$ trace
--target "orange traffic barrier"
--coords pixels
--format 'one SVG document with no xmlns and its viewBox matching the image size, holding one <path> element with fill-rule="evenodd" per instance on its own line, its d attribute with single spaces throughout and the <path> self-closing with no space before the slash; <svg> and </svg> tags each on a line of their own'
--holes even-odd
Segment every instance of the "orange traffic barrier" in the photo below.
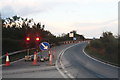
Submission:
<svg viewBox="0 0 120 80">
<path fill-rule="evenodd" d="M 51 66 L 52 64 L 53 59 L 51 58 L 53 58 L 52 54 L 50 54 L 49 63 Z"/>
<path fill-rule="evenodd" d="M 49 52 L 49 65 L 50 65 L 54 64 L 52 63 L 53 61 L 53 57 L 51 49 Z"/>
<path fill-rule="evenodd" d="M 9 66 L 10 66 L 10 63 L 8 53 L 6 53 L 6 64 L 4 65 Z"/>
<path fill-rule="evenodd" d="M 52 54 L 50 54 L 49 63 L 51 66 L 52 64 L 52 60 L 53 62 L 52 58 L 53 58 Z"/>
<path fill-rule="evenodd" d="M 33 65 L 36 65 L 37 63 L 37 54 L 38 53 L 34 52 L 34 56 Z"/>
</svg>

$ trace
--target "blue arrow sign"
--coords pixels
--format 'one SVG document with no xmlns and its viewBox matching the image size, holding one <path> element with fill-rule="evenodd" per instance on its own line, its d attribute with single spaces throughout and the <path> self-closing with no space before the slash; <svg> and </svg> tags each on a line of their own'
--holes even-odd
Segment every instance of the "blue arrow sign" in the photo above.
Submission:
<svg viewBox="0 0 120 80">
<path fill-rule="evenodd" d="M 50 44 L 46 42 L 42 42 L 39 47 L 40 47 L 41 50 L 48 50 L 50 48 Z"/>
</svg>

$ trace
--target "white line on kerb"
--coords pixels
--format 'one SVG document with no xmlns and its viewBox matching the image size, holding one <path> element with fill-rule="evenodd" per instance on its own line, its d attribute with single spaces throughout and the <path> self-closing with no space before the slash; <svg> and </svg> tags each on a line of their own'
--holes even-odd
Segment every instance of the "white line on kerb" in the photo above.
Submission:
<svg viewBox="0 0 120 80">
<path fill-rule="evenodd" d="M 59 69 L 58 64 L 58 60 L 57 60 L 56 61 L 56 67 L 57 69 L 64 78 L 68 78 L 67 77 L 64 73 L 65 72 L 66 74 L 67 72 L 67 75 L 71 78 L 75 78 L 69 73 L 68 72 L 65 68 L 60 59 L 61 67 L 62 67 L 64 71 L 63 73 L 62 70 Z M 98 62 L 108 65 L 112 67 L 119 68 L 119 67 L 109 64 L 106 63 L 96 59 L 90 56 L 86 53 L 85 52 L 83 48 L 83 53 L 88 57 Z M 63 55 L 66 50 L 70 48 L 79 44 L 80 43 L 73 45 L 66 48 L 62 50 L 58 56 L 58 58 L 57 59 L 59 59 L 60 55 L 61 57 L 61 59 Z"/>
<path fill-rule="evenodd" d="M 68 71 L 65 68 L 60 59 L 61 66 L 63 68 L 64 72 L 62 72 L 62 70 L 59 69 L 59 67 L 58 67 L 58 60 L 56 60 L 56 67 L 57 69 L 64 78 L 68 78 L 67 76 L 69 76 L 69 78 L 72 78 L 72 79 L 75 78 L 70 73 L 68 73 Z M 57 59 L 59 59 L 60 56 L 61 56 L 61 59 L 65 51 L 70 48 L 79 44 L 79 43 L 75 44 L 74 45 L 70 46 L 62 50 L 58 56 Z M 67 73 L 67 75 L 65 73 Z M 66 72 L 64 73 L 64 72 Z"/>
<path fill-rule="evenodd" d="M 58 60 L 60 56 L 64 49 L 63 49 L 58 56 L 56 62 L 56 68 L 59 72 L 64 78 L 67 78 L 67 76 L 59 69 L 58 64 Z"/>
<path fill-rule="evenodd" d="M 67 77 L 59 68 L 57 64 L 59 63 L 56 61 L 56 68 L 59 72 L 64 78 L 68 78 Z"/>
<path fill-rule="evenodd" d="M 96 59 L 90 56 L 86 53 L 85 52 L 83 48 L 83 50 L 84 54 L 88 57 L 98 62 L 108 65 L 112 67 L 119 68 L 119 67 L 106 63 Z"/>
</svg>

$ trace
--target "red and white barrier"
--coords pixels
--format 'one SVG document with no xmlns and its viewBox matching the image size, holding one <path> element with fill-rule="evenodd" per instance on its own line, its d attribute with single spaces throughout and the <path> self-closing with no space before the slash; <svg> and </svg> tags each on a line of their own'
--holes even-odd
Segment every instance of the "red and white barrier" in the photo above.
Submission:
<svg viewBox="0 0 120 80">
<path fill-rule="evenodd" d="M 53 65 L 53 51 L 50 50 L 49 53 L 49 65 Z"/>
<path fill-rule="evenodd" d="M 38 53 L 34 52 L 34 58 L 33 65 L 37 65 L 37 54 Z"/>
</svg>

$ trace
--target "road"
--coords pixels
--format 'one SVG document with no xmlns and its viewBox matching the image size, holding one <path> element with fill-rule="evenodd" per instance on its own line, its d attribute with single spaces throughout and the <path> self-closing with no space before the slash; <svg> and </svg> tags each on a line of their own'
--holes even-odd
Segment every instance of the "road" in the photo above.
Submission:
<svg viewBox="0 0 120 80">
<path fill-rule="evenodd" d="M 23 60 L 25 59 L 21 60 L 11 64 L 11 65 L 7 67 L 5 66 L 2 67 L 2 78 L 63 78 L 63 77 L 58 71 L 55 66 L 51 66 L 50 67 L 49 62 L 38 62 L 37 66 L 32 65 L 32 62 L 26 62 Z M 70 44 L 66 45 L 62 45 L 57 47 L 52 48 L 52 51 L 56 52 L 54 53 L 55 57 L 58 56 L 61 51 L 62 50 L 67 47 L 72 45 L 74 44 Z M 44 51 L 41 53 L 39 53 L 44 55 L 42 56 L 44 56 L 48 55 L 48 51 Z M 56 60 L 54 60 L 53 62 L 54 64 Z"/>
<path fill-rule="evenodd" d="M 120 77 L 117 75 L 119 74 L 118 72 L 118 68 L 116 67 L 105 64 L 102 63 L 92 59 L 85 55 L 87 54 L 84 51 L 84 49 L 87 44 L 87 43 L 82 42 L 82 43 L 76 45 L 65 50 L 62 55 L 61 62 L 63 65 L 64 71 L 65 71 L 69 74 L 73 76 L 75 78 L 116 78 Z"/>
<path fill-rule="evenodd" d="M 87 44 L 87 42 L 80 42 L 82 43 L 72 44 L 63 45 L 56 47 L 52 48 L 53 51 L 55 51 L 55 55 L 57 56 L 56 61 L 55 59 L 53 63 L 56 63 L 56 66 L 50 66 L 49 67 L 48 62 L 42 63 L 41 61 L 39 64 L 39 61 L 37 66 L 33 66 L 32 63 L 33 62 L 24 62 L 24 60 L 23 60 L 16 62 L 10 66 L 8 67 L 3 66 L 3 78 L 118 78 L 118 68 L 105 64 L 99 62 L 92 59 L 85 55 L 84 51 L 83 51 L 85 47 Z M 46 55 L 47 51 L 43 53 Z"/>
</svg>

